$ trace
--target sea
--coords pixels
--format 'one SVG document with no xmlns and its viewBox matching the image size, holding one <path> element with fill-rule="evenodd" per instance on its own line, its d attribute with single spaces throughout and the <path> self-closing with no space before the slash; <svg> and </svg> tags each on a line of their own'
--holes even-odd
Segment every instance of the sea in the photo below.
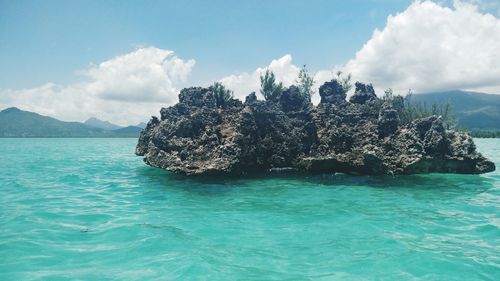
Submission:
<svg viewBox="0 0 500 281">
<path fill-rule="evenodd" d="M 354 176 L 342 174 L 330 174 L 309 176 L 278 173 L 248 177 L 189 178 L 147 166 L 134 152 L 137 139 L 98 138 L 80 139 L 0 139 L 0 280 L 428 280 L 500 280 L 500 171 L 479 175 L 433 174 L 403 176 Z M 478 149 L 500 167 L 500 139 L 475 139 Z"/>
</svg>

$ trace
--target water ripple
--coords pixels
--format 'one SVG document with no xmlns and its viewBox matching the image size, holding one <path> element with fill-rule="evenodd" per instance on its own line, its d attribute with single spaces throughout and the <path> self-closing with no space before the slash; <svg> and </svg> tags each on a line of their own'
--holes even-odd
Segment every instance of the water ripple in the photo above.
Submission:
<svg viewBox="0 0 500 281">
<path fill-rule="evenodd" d="M 145 166 L 133 153 L 135 139 L 0 139 L 0 163 L 9 163 L 0 167 L 0 280 L 200 280 L 370 280 L 374 279 L 411 280 L 500 280 L 500 172 L 483 175 L 420 175 L 401 177 L 354 177 L 346 175 L 278 175 L 249 178 L 219 178 L 201 179 L 185 178 Z M 478 140 L 479 149 L 500 165 L 500 140 Z"/>
</svg>

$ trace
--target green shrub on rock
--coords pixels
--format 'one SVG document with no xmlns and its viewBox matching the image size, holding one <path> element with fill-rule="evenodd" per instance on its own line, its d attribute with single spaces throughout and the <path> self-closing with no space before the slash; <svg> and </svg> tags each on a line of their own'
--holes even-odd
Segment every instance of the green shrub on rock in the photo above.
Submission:
<svg viewBox="0 0 500 281">
<path fill-rule="evenodd" d="M 233 97 L 233 91 L 230 90 L 226 88 L 223 84 L 219 82 L 215 82 L 210 88 L 214 95 L 216 102 L 217 107 L 225 107 Z"/>
<path fill-rule="evenodd" d="M 275 76 L 273 72 L 269 70 L 266 70 L 265 74 L 260 76 L 261 87 L 260 91 L 266 100 L 271 101 L 275 101 L 280 93 L 282 92 L 284 88 L 282 83 L 281 82 L 277 83 L 276 80 Z"/>
<path fill-rule="evenodd" d="M 301 95 L 305 97 L 310 101 L 311 97 L 313 93 L 314 78 L 310 75 L 306 67 L 306 65 L 303 65 L 303 66 L 299 73 L 298 78 L 296 81 L 297 85 L 298 83 L 299 92 Z"/>
</svg>

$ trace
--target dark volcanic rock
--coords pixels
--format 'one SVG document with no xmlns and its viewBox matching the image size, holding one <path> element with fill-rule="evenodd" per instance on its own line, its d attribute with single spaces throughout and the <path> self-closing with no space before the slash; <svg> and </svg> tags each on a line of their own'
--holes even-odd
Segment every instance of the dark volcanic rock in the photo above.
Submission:
<svg viewBox="0 0 500 281">
<path fill-rule="evenodd" d="M 319 92 L 321 99 L 321 103 L 328 103 L 333 104 L 344 103 L 346 98 L 346 94 L 341 84 L 336 80 L 332 80 L 323 84 L 323 85 L 319 87 Z"/>
<path fill-rule="evenodd" d="M 370 84 L 364 84 L 356 81 L 355 86 L 355 91 L 354 95 L 351 96 L 349 100 L 352 104 L 353 103 L 363 104 L 371 100 L 373 100 L 377 99 L 377 97 L 374 90 L 372 85 Z"/>
<path fill-rule="evenodd" d="M 300 111 L 308 107 L 310 103 L 310 101 L 301 96 L 300 92 L 298 87 L 294 86 L 292 86 L 289 88 L 284 90 L 279 97 L 279 103 L 282 111 L 285 112 Z"/>
<path fill-rule="evenodd" d="M 385 137 L 390 135 L 397 131 L 399 124 L 399 118 L 398 113 L 394 108 L 393 110 L 392 106 L 384 105 L 382 109 L 379 114 L 378 123 L 378 130 L 379 134 L 381 137 Z"/>
<path fill-rule="evenodd" d="M 213 94 L 209 88 L 188 88 L 181 91 L 178 104 L 161 110 L 161 120 L 153 117 L 142 132 L 135 153 L 144 157 L 144 161 L 149 165 L 188 175 L 242 174 L 275 170 L 296 170 L 314 173 L 321 172 L 341 172 L 355 174 L 405 174 L 435 172 L 458 173 L 483 173 L 495 170 L 494 164 L 477 152 L 471 137 L 467 134 L 445 130 L 441 118 L 434 116 L 416 120 L 406 126 L 401 126 L 397 110 L 385 104 L 380 111 L 366 110 L 377 101 L 371 85 L 356 84 L 357 97 L 348 102 L 341 85 L 335 80 L 320 86 L 321 103 L 314 107 L 308 99 L 300 95 L 299 89 L 293 86 L 283 91 L 274 102 L 257 100 L 255 93 L 250 94 L 243 103 L 234 99 L 223 108 L 217 108 Z"/>
</svg>

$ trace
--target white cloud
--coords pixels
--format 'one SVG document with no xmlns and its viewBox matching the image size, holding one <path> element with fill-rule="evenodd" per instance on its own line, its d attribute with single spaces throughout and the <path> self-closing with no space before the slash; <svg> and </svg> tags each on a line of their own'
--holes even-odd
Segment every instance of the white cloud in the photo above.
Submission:
<svg viewBox="0 0 500 281">
<path fill-rule="evenodd" d="M 485 12 L 489 12 L 493 14 L 497 13 L 496 14 L 500 17 L 500 1 L 496 0 L 462 0 L 462 2 L 469 3 L 477 6 L 481 11 Z"/>
<path fill-rule="evenodd" d="M 300 67 L 292 63 L 292 55 L 288 54 L 278 59 L 272 60 L 268 66 L 260 67 L 250 73 L 246 72 L 234 75 L 226 76 L 220 80 L 225 86 L 234 91 L 235 97 L 243 101 L 248 94 L 255 91 L 259 98 L 263 100 L 263 98 L 259 91 L 260 87 L 260 75 L 268 69 L 274 73 L 278 82 L 282 82 L 284 86 L 288 87 L 289 86 L 296 83 L 300 69 Z M 323 83 L 332 79 L 335 75 L 336 71 L 330 70 L 322 70 L 316 73 L 313 73 L 315 82 L 314 86 L 314 90 L 317 94 L 319 88 Z M 318 94 L 312 95 L 312 102 L 316 104 L 319 103 L 320 98 Z"/>
<path fill-rule="evenodd" d="M 416 1 L 403 12 L 394 16 L 389 16 L 386 25 L 383 30 L 375 30 L 370 40 L 356 54 L 355 58 L 351 60 L 343 67 L 345 71 L 352 73 L 354 78 L 363 81 L 372 82 L 376 88 L 392 88 L 399 91 L 404 91 L 410 88 L 418 92 L 453 89 L 466 89 L 492 91 L 500 92 L 500 20 L 490 14 L 483 14 L 479 12 L 477 6 L 456 0 L 453 8 L 444 7 L 430 1 Z"/>
<path fill-rule="evenodd" d="M 292 64 L 292 56 L 288 54 L 280 58 L 272 61 L 268 66 L 258 68 L 251 73 L 243 73 L 235 75 L 231 75 L 223 78 L 220 81 L 227 87 L 231 89 L 235 92 L 235 97 L 243 100 L 250 92 L 255 92 L 262 98 L 259 92 L 260 84 L 260 74 L 264 72 L 268 69 L 272 71 L 276 76 L 277 81 L 283 82 L 284 86 L 289 86 L 295 83 L 300 69 L 295 65 Z"/>
<path fill-rule="evenodd" d="M 60 85 L 49 83 L 39 87 L 30 89 L 12 90 L 0 89 L 0 100 L 2 107 L 15 106 L 31 111 L 65 120 L 73 120 L 82 121 L 93 116 L 123 125 L 134 124 L 145 121 L 152 115 L 157 115 L 161 107 L 177 102 L 178 85 L 186 80 L 195 64 L 195 60 L 183 60 L 175 56 L 173 51 L 150 47 L 138 49 L 130 53 L 116 57 L 79 72 L 86 78 L 84 82 L 68 85 Z"/>
<path fill-rule="evenodd" d="M 392 88 L 399 93 L 404 93 L 409 89 L 419 92 L 459 89 L 483 91 L 493 93 L 500 93 L 500 20 L 491 14 L 481 13 L 478 7 L 470 2 L 455 1 L 452 8 L 442 6 L 430 1 L 415 1 L 404 12 L 388 17 L 386 26 L 381 30 L 376 29 L 372 36 L 350 61 L 344 65 L 334 66 L 330 69 L 315 72 L 316 90 L 322 84 L 334 77 L 337 70 L 352 74 L 355 80 L 373 84 L 379 94 L 385 89 Z M 262 67 L 253 72 L 229 76 L 220 80 L 235 91 L 237 97 L 242 98 L 252 91 L 259 91 L 259 73 L 267 67 Z M 277 78 L 289 85 L 296 79 L 299 68 L 292 64 L 292 55 L 287 55 L 266 66 L 277 74 Z M 319 102 L 319 94 L 312 97 L 313 103 Z M 484 6 L 488 1 L 471 0 Z"/>
<path fill-rule="evenodd" d="M 316 92 L 323 83 L 332 79 L 338 70 L 353 74 L 353 81 L 357 80 L 373 84 L 380 94 L 383 89 L 391 88 L 400 93 L 404 93 L 409 89 L 419 92 L 456 89 L 475 90 L 496 93 L 500 93 L 500 34 L 500 19 L 490 14 L 480 12 L 495 9 L 500 6 L 499 2 L 488 0 L 455 0 L 452 8 L 429 1 L 415 1 L 404 12 L 388 17 L 386 25 L 382 30 L 375 29 L 372 36 L 350 61 L 343 65 L 338 65 L 326 70 L 318 70 L 314 75 Z M 295 83 L 300 67 L 292 63 L 292 55 L 288 54 L 274 60 L 269 64 L 253 71 L 230 75 L 219 80 L 235 92 L 235 96 L 243 100 L 249 93 L 254 91 L 259 95 L 260 82 L 259 77 L 267 68 L 276 74 L 277 80 L 288 86 Z M 319 103 L 319 94 L 312 97 L 313 103 Z"/>
<path fill-rule="evenodd" d="M 386 25 L 382 30 L 375 29 L 372 36 L 346 65 L 334 66 L 330 69 L 316 71 L 316 90 L 323 82 L 332 79 L 337 69 L 352 73 L 354 80 L 373 83 L 377 91 L 390 87 L 400 94 L 410 88 L 417 92 L 457 89 L 465 89 L 500 93 L 500 20 L 491 14 L 480 13 L 480 7 L 469 3 L 484 5 L 492 1 L 468 0 L 468 2 L 455 1 L 453 7 L 449 8 L 430 1 L 415 1 L 404 12 L 388 17 Z M 90 67 L 80 72 L 85 78 L 83 82 L 67 85 L 48 83 L 37 88 L 16 90 L 0 89 L 0 103 L 2 107 L 15 106 L 65 120 L 82 120 L 93 116 L 123 125 L 132 124 L 147 120 L 150 115 L 157 115 L 160 108 L 176 102 L 179 88 L 186 80 L 195 64 L 195 60 L 182 60 L 171 51 L 147 46 Z M 286 87 L 295 82 L 300 68 L 292 63 L 292 56 L 288 54 L 256 70 L 224 77 L 220 81 L 234 91 L 236 97 L 242 99 L 254 90 L 259 95 L 260 82 L 259 75 L 269 68 Z M 312 97 L 314 103 L 319 102 L 319 94 Z"/>
</svg>

